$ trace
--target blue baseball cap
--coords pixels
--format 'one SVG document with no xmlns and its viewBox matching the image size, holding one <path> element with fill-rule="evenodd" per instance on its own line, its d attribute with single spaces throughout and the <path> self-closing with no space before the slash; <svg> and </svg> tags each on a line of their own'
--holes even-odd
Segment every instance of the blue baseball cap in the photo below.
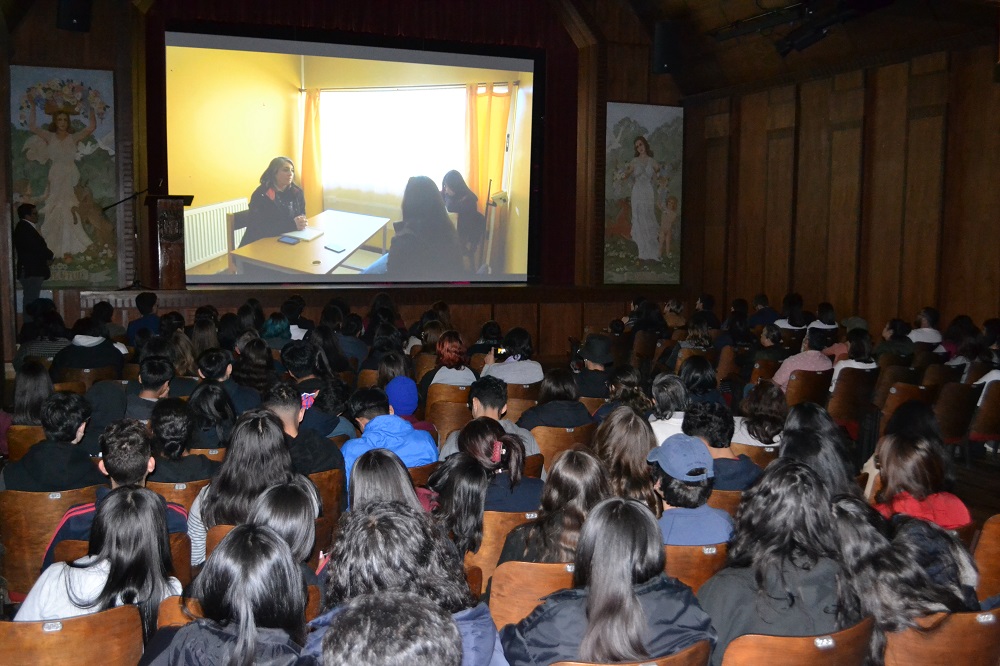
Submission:
<svg viewBox="0 0 1000 666">
<path fill-rule="evenodd" d="M 667 438 L 662 445 L 652 449 L 646 458 L 648 462 L 657 464 L 666 474 L 673 478 L 686 482 L 697 482 L 714 477 L 714 463 L 705 443 L 700 439 L 684 434 L 674 434 Z"/>
</svg>

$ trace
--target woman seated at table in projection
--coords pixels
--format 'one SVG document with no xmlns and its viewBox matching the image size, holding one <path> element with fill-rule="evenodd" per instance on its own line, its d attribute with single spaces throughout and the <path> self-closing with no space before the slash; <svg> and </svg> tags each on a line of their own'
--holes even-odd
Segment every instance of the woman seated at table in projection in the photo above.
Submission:
<svg viewBox="0 0 1000 666">
<path fill-rule="evenodd" d="M 279 236 L 286 233 L 304 229 L 306 225 L 304 193 L 302 189 L 293 182 L 295 171 L 294 164 L 289 158 L 280 156 L 272 159 L 267 168 L 260 177 L 260 184 L 250 197 L 249 206 L 249 220 L 241 243 L 242 247 L 262 238 Z"/>
</svg>

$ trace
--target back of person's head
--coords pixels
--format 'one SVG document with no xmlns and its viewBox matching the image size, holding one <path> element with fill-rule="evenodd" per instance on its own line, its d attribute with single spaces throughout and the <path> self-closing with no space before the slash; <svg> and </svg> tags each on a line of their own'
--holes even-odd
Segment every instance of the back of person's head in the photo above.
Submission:
<svg viewBox="0 0 1000 666">
<path fill-rule="evenodd" d="M 579 392 L 572 371 L 567 368 L 550 368 L 545 374 L 539 389 L 538 404 L 543 404 L 557 400 L 576 401 L 579 397 Z"/>
<path fill-rule="evenodd" d="M 357 337 L 363 331 L 363 319 L 359 313 L 347 313 L 344 318 L 344 322 L 341 330 L 342 334 L 348 337 Z"/>
<path fill-rule="evenodd" d="M 470 387 L 469 401 L 470 407 L 473 399 L 477 399 L 484 408 L 500 410 L 508 403 L 507 383 L 503 380 L 492 376 L 484 376 L 472 383 Z"/>
<path fill-rule="evenodd" d="M 171 311 L 160 317 L 160 335 L 165 338 L 170 339 L 177 330 L 183 331 L 186 323 L 183 315 L 179 312 L 175 311 Z"/>
<path fill-rule="evenodd" d="M 782 332 L 780 327 L 772 323 L 764 326 L 762 333 L 762 337 L 773 345 L 780 345 L 782 341 Z"/>
<path fill-rule="evenodd" d="M 810 350 L 821 351 L 830 345 L 832 341 L 832 333 L 833 329 L 825 329 L 817 327 L 812 327 L 807 330 L 805 339 Z"/>
<path fill-rule="evenodd" d="M 701 438 L 712 448 L 728 448 L 731 444 L 735 426 L 732 413 L 726 406 L 715 403 L 693 403 L 684 414 L 682 429 L 684 434 Z"/>
<path fill-rule="evenodd" d="M 224 524 L 234 525 L 244 522 L 254 501 L 267 487 L 288 481 L 292 471 L 292 462 L 281 423 L 273 413 L 264 409 L 247 411 L 236 421 L 222 465 L 208 488 L 203 504 L 203 519 L 207 527 Z"/>
<path fill-rule="evenodd" d="M 901 319 L 895 318 L 889 321 L 886 326 L 890 336 L 890 339 L 899 340 L 906 338 L 911 331 L 911 328 L 909 324 Z"/>
<path fill-rule="evenodd" d="M 385 592 L 377 594 L 366 594 L 352 599 L 332 620 L 323 640 L 323 660 L 325 664 L 351 664 L 355 666 L 409 666 L 413 664 L 433 664 L 443 666 L 459 666 L 462 662 L 462 638 L 452 616 L 430 601 L 412 593 L 396 592 Z"/>
<path fill-rule="evenodd" d="M 860 489 L 853 476 L 849 453 L 841 436 L 836 432 L 795 429 L 790 430 L 786 428 L 781 435 L 780 457 L 798 461 L 809 466 L 819 477 L 831 496 L 838 494 L 858 494 Z"/>
<path fill-rule="evenodd" d="M 503 344 L 510 356 L 522 361 L 530 359 L 533 353 L 532 340 L 530 334 L 526 329 L 519 327 L 515 327 L 509 331 L 504 337 Z"/>
<path fill-rule="evenodd" d="M 628 406 L 641 413 L 645 413 L 652 408 L 652 401 L 644 392 L 642 386 L 642 378 L 639 370 L 629 365 L 620 365 L 613 369 L 608 380 L 610 399 Z"/>
<path fill-rule="evenodd" d="M 343 326 L 344 320 L 344 312 L 340 307 L 332 302 L 330 302 L 322 308 L 319 324 L 328 326 L 335 331 L 340 331 Z"/>
<path fill-rule="evenodd" d="M 704 395 L 717 388 L 717 380 L 715 371 L 711 363 L 705 356 L 697 355 L 689 357 L 680 368 L 680 377 L 688 391 L 692 395 Z"/>
<path fill-rule="evenodd" d="M 103 337 L 105 331 L 101 324 L 90 317 L 84 317 L 77 320 L 72 327 L 72 335 L 77 336 Z"/>
<path fill-rule="evenodd" d="M 388 415 L 390 411 L 388 398 L 384 390 L 374 387 L 357 389 L 348 400 L 347 411 L 351 418 L 355 420 L 363 418 L 369 420 L 382 415 Z"/>
<path fill-rule="evenodd" d="M 772 462 L 765 470 L 758 482 L 745 491 L 734 521 L 734 533 L 729 545 L 728 562 L 730 566 L 753 568 L 758 588 L 763 588 L 765 581 L 777 581 L 778 585 L 787 585 L 781 572 L 788 567 L 811 569 L 820 558 L 834 558 L 836 551 L 835 539 L 831 522 L 830 495 L 817 474 L 808 466 L 800 462 L 783 458 Z M 787 588 L 785 593 L 790 599 L 795 595 Z"/>
<path fill-rule="evenodd" d="M 723 327 L 729 332 L 733 345 L 740 346 L 747 346 L 751 340 L 750 329 L 746 312 L 734 311 L 728 315 Z"/>
<path fill-rule="evenodd" d="M 945 476 L 945 463 L 938 448 L 931 439 L 910 433 L 901 433 L 884 437 L 877 444 L 876 454 L 879 464 L 883 487 L 877 497 L 880 502 L 890 501 L 900 493 L 907 492 L 917 500 L 923 500 L 931 495 L 944 490 Z"/>
<path fill-rule="evenodd" d="M 918 316 L 923 319 L 926 327 L 936 329 L 940 327 L 940 313 L 936 308 L 929 306 L 925 306 L 920 312 Z"/>
<path fill-rule="evenodd" d="M 284 421 L 286 419 L 297 419 L 298 415 L 302 408 L 302 401 L 301 392 L 294 386 L 286 382 L 277 382 L 264 391 L 261 397 L 261 407 L 275 414 Z"/>
<path fill-rule="evenodd" d="M 293 378 L 300 379 L 314 374 L 316 359 L 316 348 L 309 343 L 301 340 L 293 340 L 283 346 L 280 353 L 282 363 Z"/>
<path fill-rule="evenodd" d="M 385 389 L 389 382 L 398 377 L 410 377 L 412 374 L 412 361 L 410 357 L 402 352 L 393 350 L 383 354 L 378 364 L 378 373 L 376 385 L 380 388 Z"/>
<path fill-rule="evenodd" d="M 767 295 L 763 293 L 759 293 L 753 297 L 752 304 L 755 310 L 764 308 L 769 307 L 769 299 Z"/>
<path fill-rule="evenodd" d="M 483 513 L 485 509 L 486 494 L 491 481 L 491 472 L 473 456 L 463 451 L 450 456 L 433 472 L 428 481 L 428 487 L 438 493 L 438 506 L 435 512 L 439 522 L 451 535 L 457 549 L 462 556 L 467 552 L 476 552 L 481 544 L 483 535 Z"/>
<path fill-rule="evenodd" d="M 94 305 L 91 311 L 91 317 L 101 323 L 106 324 L 111 322 L 114 312 L 114 307 L 107 301 L 100 301 Z"/>
<path fill-rule="evenodd" d="M 848 348 L 848 355 L 851 360 L 862 362 L 872 362 L 872 344 L 870 334 L 866 329 L 856 328 L 848 332 L 847 336 Z"/>
<path fill-rule="evenodd" d="M 809 402 L 804 402 L 789 408 L 783 430 L 805 430 L 820 431 L 828 433 L 840 433 L 840 428 L 826 410 L 819 405 Z"/>
<path fill-rule="evenodd" d="M 199 601 L 205 618 L 220 626 L 233 626 L 236 630 L 235 644 L 228 646 L 229 664 L 255 664 L 258 628 L 279 629 L 287 633 L 294 642 L 303 644 L 305 636 L 304 615 L 307 597 L 305 581 L 287 543 L 270 527 L 252 524 L 241 524 L 228 533 L 213 552 L 192 584 L 190 596 Z"/>
<path fill-rule="evenodd" d="M 416 383 L 410 378 L 406 376 L 398 376 L 389 381 L 385 388 L 385 392 L 392 408 L 394 414 L 401 416 L 410 416 L 416 411 L 419 401 L 419 397 Z"/>
<path fill-rule="evenodd" d="M 714 310 L 715 303 L 715 299 L 713 295 L 707 294 L 700 295 L 698 300 L 700 301 L 702 310 L 711 312 L 710 311 Z"/>
<path fill-rule="evenodd" d="M 657 491 L 669 507 L 696 509 L 706 503 L 714 486 L 714 468 L 713 461 L 702 440 L 683 434 L 674 434 L 669 437 L 659 446 L 654 448 L 647 456 L 654 484 L 659 484 Z"/>
<path fill-rule="evenodd" d="M 152 292 L 142 292 L 135 297 L 135 305 L 140 314 L 145 315 L 150 314 L 156 306 L 157 300 L 157 295 Z"/>
<path fill-rule="evenodd" d="M 156 356 L 144 358 L 139 365 L 139 382 L 143 389 L 148 390 L 154 390 L 162 387 L 173 379 L 174 375 L 174 368 L 170 360 L 164 357 Z"/>
<path fill-rule="evenodd" d="M 228 436 L 236 417 L 234 409 L 227 393 L 216 380 L 205 379 L 195 387 L 187 403 L 196 427 L 203 428 L 215 427 L 220 440 L 225 440 Z"/>
<path fill-rule="evenodd" d="M 292 324 L 297 324 L 300 316 L 302 315 L 304 308 L 303 304 L 296 298 L 289 298 L 284 301 L 280 307 L 281 314 Z"/>
<path fill-rule="evenodd" d="M 13 423 L 20 425 L 41 425 L 41 408 L 48 397 L 53 394 L 54 388 L 48 369 L 38 360 L 30 359 L 25 362 L 15 376 L 14 387 Z"/>
<path fill-rule="evenodd" d="M 219 347 L 219 340 L 216 322 L 209 318 L 196 319 L 193 326 L 190 340 L 195 358 L 207 350 Z"/>
<path fill-rule="evenodd" d="M 458 437 L 458 450 L 469 454 L 491 474 L 506 472 L 510 477 L 510 488 L 513 489 L 522 479 L 525 454 L 524 444 L 519 435 L 507 433 L 497 421 L 488 417 L 479 417 L 466 424 L 461 430 Z"/>
<path fill-rule="evenodd" d="M 482 325 L 480 339 L 485 344 L 496 344 L 501 342 L 503 335 L 501 326 L 496 320 L 489 320 Z"/>
<path fill-rule="evenodd" d="M 436 353 L 436 348 L 438 340 L 445 330 L 444 326 L 437 318 L 429 320 L 421 326 L 421 332 L 420 337 L 423 350 L 429 353 Z"/>
<path fill-rule="evenodd" d="M 387 449 L 378 448 L 368 451 L 357 458 L 350 475 L 349 490 L 351 506 L 353 510 L 374 502 L 397 501 L 419 509 L 421 505 L 415 492 L 412 480 L 405 466 L 395 453 Z"/>
<path fill-rule="evenodd" d="M 324 608 L 330 609 L 341 605 L 360 595 L 388 592 L 413 592 L 431 600 L 447 612 L 454 613 L 475 605 L 464 576 L 464 569 L 460 556 L 436 527 L 430 515 L 422 509 L 397 501 L 369 503 L 342 514 L 339 532 L 332 549 L 329 565 L 330 575 L 324 593 Z"/>
<path fill-rule="evenodd" d="M 91 406 L 84 397 L 75 393 L 63 392 L 56 392 L 46 398 L 42 405 L 40 413 L 41 424 L 47 438 L 60 442 L 73 442 L 76 438 L 79 429 L 91 416 Z"/>
<path fill-rule="evenodd" d="M 325 379 L 314 400 L 313 408 L 317 408 L 327 414 L 340 416 L 345 410 L 350 394 L 350 389 L 345 382 L 338 377 L 330 377 Z"/>
<path fill-rule="evenodd" d="M 146 427 L 139 421 L 132 419 L 121 419 L 110 424 L 99 437 L 102 456 L 101 462 L 110 479 L 118 486 L 129 485 L 141 485 L 146 476 L 151 455 L 151 437 Z"/>
<path fill-rule="evenodd" d="M 661 504 L 653 488 L 653 483 L 646 460 L 647 455 L 658 444 L 648 420 L 631 408 L 622 406 L 614 409 L 595 431 L 592 446 L 593 451 L 606 467 L 613 492 L 619 496 L 640 500 L 658 514 L 661 509 Z"/>
<path fill-rule="evenodd" d="M 206 350 L 199 355 L 197 359 L 198 370 L 205 379 L 214 380 L 224 380 L 227 370 L 232 363 L 232 353 L 219 348 L 215 348 Z"/>
<path fill-rule="evenodd" d="M 773 381 L 766 380 L 758 383 L 743 400 L 740 406 L 745 418 L 744 423 L 748 432 L 756 439 L 763 444 L 775 444 L 783 429 L 787 416 L 788 408 L 784 393 Z"/>
<path fill-rule="evenodd" d="M 310 556 L 315 538 L 315 521 L 320 512 L 319 499 L 316 489 L 306 477 L 297 475 L 287 482 L 272 486 L 263 492 L 253 505 L 247 519 L 248 523 L 269 527 L 275 531 L 288 545 L 296 562 L 305 562 Z"/>
<path fill-rule="evenodd" d="M 653 618 L 647 618 L 633 588 L 663 573 L 664 551 L 660 528 L 653 514 L 638 501 L 610 497 L 594 507 L 583 526 L 575 558 L 574 587 L 587 589 L 586 608 L 587 626 L 578 653 L 580 659 L 592 662 L 636 661 L 648 658 L 643 639 Z"/>
<path fill-rule="evenodd" d="M 149 422 L 149 426 L 153 436 L 153 446 L 157 455 L 173 460 L 179 460 L 189 448 L 195 427 L 195 420 L 191 409 L 187 402 L 179 398 L 166 398 L 160 400 L 154 405 Z"/>
<path fill-rule="evenodd" d="M 95 556 L 98 561 L 107 561 L 109 569 L 106 581 L 97 596 L 91 599 L 77 599 L 71 594 L 70 599 L 73 604 L 102 610 L 125 604 L 137 605 L 142 622 L 144 640 L 148 640 L 156 630 L 157 609 L 162 599 L 173 593 L 169 586 L 168 576 L 173 567 L 166 522 L 165 506 L 161 498 L 150 490 L 129 484 L 112 490 L 97 506 L 90 535 L 88 554 Z"/>
<path fill-rule="evenodd" d="M 443 367 L 455 369 L 464 367 L 467 362 L 466 349 L 458 332 L 453 330 L 446 330 L 439 336 L 436 347 L 437 364 Z"/>
<path fill-rule="evenodd" d="M 58 312 L 52 311 L 43 313 L 39 318 L 41 321 L 39 331 L 42 336 L 52 339 L 65 338 L 68 336 L 64 320 Z"/>
<path fill-rule="evenodd" d="M 834 308 L 832 304 L 828 302 L 820 302 L 817 307 L 817 320 L 823 324 L 831 326 L 836 325 L 836 316 Z"/>
<path fill-rule="evenodd" d="M 387 322 L 376 325 L 378 326 L 374 329 L 372 344 L 373 351 L 384 353 L 391 351 L 402 351 L 403 347 L 403 340 L 398 328 L 392 324 Z"/>
<path fill-rule="evenodd" d="M 243 331 L 242 324 L 236 314 L 230 312 L 220 316 L 217 329 L 217 333 L 220 347 L 225 350 L 231 353 L 235 347 L 236 341 Z"/>
<path fill-rule="evenodd" d="M 710 331 L 709 321 L 705 311 L 698 311 L 693 314 L 688 323 L 688 333 L 686 341 L 691 346 L 705 348 L 712 346 L 712 341 Z"/>
<path fill-rule="evenodd" d="M 669 420 L 677 413 L 683 413 L 688 407 L 689 401 L 687 389 L 680 377 L 669 373 L 662 373 L 654 379 L 651 390 L 654 404 L 653 413 L 658 420 Z"/>
<path fill-rule="evenodd" d="M 285 315 L 280 312 L 274 312 L 269 315 L 260 330 L 261 337 L 267 339 L 276 339 L 289 340 L 291 337 L 289 320 Z"/>
</svg>

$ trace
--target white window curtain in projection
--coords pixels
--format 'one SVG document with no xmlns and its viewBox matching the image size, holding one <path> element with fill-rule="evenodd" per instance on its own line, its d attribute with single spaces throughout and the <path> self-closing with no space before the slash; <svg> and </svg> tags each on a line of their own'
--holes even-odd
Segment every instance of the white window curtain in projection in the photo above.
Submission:
<svg viewBox="0 0 1000 666">
<path fill-rule="evenodd" d="M 416 175 L 428 176 L 438 183 L 446 172 L 453 169 L 464 170 L 468 162 L 468 143 L 466 130 L 467 98 L 464 86 L 425 88 L 379 89 L 322 91 L 320 97 L 320 133 L 324 190 L 356 190 L 382 194 L 402 194 L 408 179 Z"/>
</svg>

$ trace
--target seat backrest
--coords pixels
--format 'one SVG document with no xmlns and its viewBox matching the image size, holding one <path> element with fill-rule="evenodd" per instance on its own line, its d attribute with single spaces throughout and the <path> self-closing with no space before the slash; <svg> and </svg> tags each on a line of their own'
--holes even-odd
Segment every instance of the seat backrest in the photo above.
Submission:
<svg viewBox="0 0 1000 666">
<path fill-rule="evenodd" d="M 951 382 L 961 382 L 963 371 L 962 365 L 947 365 L 940 363 L 935 363 L 928 366 L 924 369 L 921 381 L 921 385 L 926 386 L 942 386 Z"/>
<path fill-rule="evenodd" d="M 335 525 L 344 509 L 341 505 L 345 481 L 344 471 L 337 469 L 332 469 L 307 475 L 317 488 L 323 507 L 323 516 L 332 517 Z M 328 544 L 323 544 L 325 549 Z"/>
<path fill-rule="evenodd" d="M 322 592 L 317 585 L 309 585 L 307 588 L 307 602 L 305 612 L 306 621 L 309 622 L 316 618 L 321 613 L 322 601 Z"/>
<path fill-rule="evenodd" d="M 189 536 L 185 533 L 171 533 L 169 537 L 171 556 L 174 570 L 173 574 L 184 587 L 192 581 L 191 562 L 191 545 Z M 54 554 L 54 562 L 72 562 L 87 555 L 89 547 L 89 542 L 84 540 L 63 540 L 55 545 Z"/>
<path fill-rule="evenodd" d="M 357 373 L 352 370 L 346 370 L 335 373 L 338 378 L 346 384 L 348 388 L 353 390 L 356 386 L 358 379 Z M 377 370 L 376 372 L 376 378 L 377 376 Z"/>
<path fill-rule="evenodd" d="M 976 404 L 979 393 L 979 387 L 953 382 L 941 387 L 933 407 L 940 428 L 943 441 L 947 444 L 957 444 L 963 441 L 971 423 L 976 408 Z"/>
<path fill-rule="evenodd" d="M 874 624 L 872 618 L 866 618 L 856 625 L 834 633 L 818 636 L 801 636 L 795 637 L 752 634 L 737 637 L 727 646 L 722 662 L 723 666 L 740 666 L 748 664 L 767 664 L 771 666 L 797 666 L 805 664 L 812 666 L 843 666 L 864 664 Z"/>
<path fill-rule="evenodd" d="M 472 414 L 467 405 L 463 403 L 439 401 L 429 407 L 427 411 L 427 420 L 434 424 L 438 432 L 438 446 L 443 445 L 451 431 L 459 430 L 473 418 Z"/>
<path fill-rule="evenodd" d="M 467 405 L 469 400 L 470 387 L 466 386 L 456 386 L 445 384 L 431 384 L 428 388 L 425 404 L 426 410 L 429 410 L 434 403 L 442 401 Z"/>
<path fill-rule="evenodd" d="M 537 512 L 507 512 L 485 511 L 483 519 L 483 537 L 479 549 L 475 552 L 466 553 L 464 560 L 467 567 L 476 566 L 481 569 L 483 578 L 483 587 L 480 591 L 481 595 L 485 590 L 486 581 L 492 576 L 507 536 L 518 525 L 536 520 L 538 516 Z"/>
<path fill-rule="evenodd" d="M 782 342 L 782 346 L 789 349 L 794 353 L 798 353 L 801 349 L 803 340 L 806 334 L 806 329 L 795 329 L 781 328 Z"/>
<path fill-rule="evenodd" d="M 969 429 L 970 438 L 979 441 L 1000 439 L 1000 382 L 991 382 L 984 388 L 985 393 L 976 412 Z"/>
<path fill-rule="evenodd" d="M 317 518 L 314 525 L 314 540 L 312 549 L 307 564 L 311 570 L 316 571 L 318 568 L 320 560 L 320 553 L 327 553 L 331 551 L 334 536 L 339 520 L 339 513 L 336 515 L 324 515 Z"/>
<path fill-rule="evenodd" d="M 426 487 L 429 479 L 433 472 L 437 470 L 441 462 L 434 462 L 429 464 L 417 467 L 406 468 L 414 485 L 416 487 Z"/>
<path fill-rule="evenodd" d="M 683 650 L 664 657 L 652 658 L 638 662 L 621 662 L 598 664 L 591 662 L 575 662 L 565 661 L 555 662 L 550 666 L 705 666 L 708 662 L 711 649 L 708 641 L 704 640 L 696 643 Z"/>
<path fill-rule="evenodd" d="M 95 613 L 56 621 L 16 622 L 0 622 L 0 644 L 8 655 L 16 655 L 16 663 L 38 666 L 62 666 L 71 662 L 75 666 L 104 666 L 108 664 L 137 664 L 143 653 L 142 625 L 138 609 L 130 604 Z"/>
<path fill-rule="evenodd" d="M 75 381 L 69 381 L 67 382 L 58 382 L 53 385 L 53 392 L 64 392 L 75 393 L 81 395 L 85 395 L 87 388 L 83 382 Z"/>
<path fill-rule="evenodd" d="M 979 582 L 977 588 L 977 596 L 982 600 L 1000 593 L 1000 515 L 993 515 L 984 524 L 974 551 L 974 556 L 979 572 Z"/>
<path fill-rule="evenodd" d="M 483 577 L 482 570 L 477 566 L 464 565 L 466 583 L 473 595 L 478 598 L 483 588 Z"/>
<path fill-rule="evenodd" d="M 903 366 L 894 365 L 886 367 L 881 367 L 878 380 L 873 394 L 872 403 L 881 410 L 884 405 L 892 386 L 898 383 L 914 384 L 915 385 L 919 383 L 919 371 Z"/>
<path fill-rule="evenodd" d="M 656 345 L 658 337 L 656 332 L 647 330 L 643 330 L 636 333 L 633 339 L 632 356 L 637 359 L 642 360 L 652 360 L 656 351 Z"/>
<path fill-rule="evenodd" d="M 176 483 L 147 481 L 145 487 L 162 496 L 168 501 L 183 506 L 186 510 L 190 511 L 192 505 L 199 492 L 212 481 L 210 479 L 200 480 Z"/>
<path fill-rule="evenodd" d="M 556 456 L 563 451 L 573 448 L 578 445 L 589 446 L 596 430 L 596 423 L 572 428 L 567 428 L 544 426 L 537 426 L 530 430 L 535 439 L 547 465 L 550 468 Z"/>
<path fill-rule="evenodd" d="M 872 398 L 879 375 L 878 369 L 842 368 L 838 375 L 837 382 L 829 398 L 827 410 L 831 417 L 840 425 L 846 425 L 859 422 L 866 408 L 871 404 Z"/>
<path fill-rule="evenodd" d="M 762 359 L 755 362 L 750 380 L 750 385 L 756 385 L 762 380 L 770 380 L 777 371 L 780 366 L 780 361 L 766 359 Z"/>
<path fill-rule="evenodd" d="M 795 370 L 790 374 L 785 394 L 786 402 L 789 407 L 802 403 L 809 402 L 824 405 L 827 399 L 833 372 L 831 368 L 823 371 Z"/>
<path fill-rule="evenodd" d="M 182 596 L 171 596 L 164 599 L 158 607 L 157 624 L 157 629 L 169 626 L 183 626 L 204 616 L 199 602 L 195 599 L 189 597 L 182 606 Z"/>
<path fill-rule="evenodd" d="M 537 401 L 528 399 L 510 398 L 507 403 L 507 410 L 504 418 L 516 423 L 524 412 L 537 405 Z"/>
<path fill-rule="evenodd" d="M 514 399 L 527 400 L 537 402 L 541 383 L 540 381 L 530 384 L 507 384 L 508 399 Z"/>
<path fill-rule="evenodd" d="M 697 348 L 683 348 L 679 350 L 674 369 L 673 370 L 675 374 L 679 374 L 682 367 L 687 360 L 695 356 L 708 356 L 708 350 Z"/>
<path fill-rule="evenodd" d="M 525 477 L 540 479 L 542 474 L 544 462 L 544 456 L 541 454 L 533 454 L 525 457 L 523 469 L 523 473 Z"/>
<path fill-rule="evenodd" d="M 7 436 L 8 440 L 8 461 L 13 462 L 19 460 L 25 455 L 30 447 L 44 440 L 45 436 L 44 430 L 41 426 L 19 425 L 11 425 L 8 430 Z"/>
<path fill-rule="evenodd" d="M 139 379 L 140 367 L 138 363 L 127 363 L 123 366 L 122 379 L 128 381 L 138 381 Z"/>
<path fill-rule="evenodd" d="M 591 415 L 595 413 L 608 401 L 604 398 L 588 397 L 581 397 L 577 399 L 586 406 Z"/>
<path fill-rule="evenodd" d="M 746 455 L 756 464 L 760 467 L 764 468 L 779 456 L 779 446 L 776 444 L 765 446 L 759 446 L 734 442 L 729 446 L 735 455 Z"/>
<path fill-rule="evenodd" d="M 880 368 L 886 368 L 892 366 L 901 366 L 905 367 L 909 365 L 910 357 L 902 356 L 889 352 L 885 352 L 880 355 L 877 361 Z"/>
<path fill-rule="evenodd" d="M 668 545 L 664 546 L 665 556 L 665 572 L 670 576 L 677 579 L 687 585 L 696 593 L 705 582 L 725 566 L 727 554 L 727 543 L 720 543 L 711 545 L 697 546 L 682 546 Z"/>
<path fill-rule="evenodd" d="M 119 379 L 119 370 L 114 366 L 103 366 L 94 368 L 62 368 L 56 378 L 60 382 L 82 382 L 88 390 L 95 383 L 106 380 Z"/>
<path fill-rule="evenodd" d="M 26 594 L 39 576 L 39 570 L 49 543 L 63 515 L 72 506 L 95 501 L 97 485 L 81 489 L 57 492 L 28 492 L 7 490 L 0 493 L 0 541 L 7 550 L 0 560 L 0 576 L 6 579 L 9 591 Z"/>
<path fill-rule="evenodd" d="M 413 357 L 414 377 L 414 381 L 419 384 L 424 375 L 434 369 L 437 363 L 437 358 L 436 353 L 423 353 L 423 352 Z"/>
<path fill-rule="evenodd" d="M 574 564 L 570 563 L 541 563 L 509 561 L 498 566 L 493 573 L 489 605 L 495 623 L 498 629 L 508 624 L 514 624 L 526 617 L 540 604 L 542 598 L 559 590 L 573 587 Z"/>
<path fill-rule="evenodd" d="M 192 455 L 202 455 L 214 461 L 221 462 L 224 460 L 226 452 L 226 448 L 213 448 L 209 449 L 190 449 L 189 452 Z"/>
<path fill-rule="evenodd" d="M 993 369 L 993 365 L 987 361 L 973 361 L 970 365 L 966 376 L 964 382 L 968 384 L 973 384 Z"/>
<path fill-rule="evenodd" d="M 377 370 L 369 369 L 362 369 L 357 375 L 357 388 L 360 389 L 373 387 L 377 385 L 378 378 L 378 374 Z"/>
<path fill-rule="evenodd" d="M 739 368 L 736 362 L 736 355 L 735 350 L 732 345 L 727 345 L 720 350 L 718 365 L 716 372 L 719 385 L 725 379 L 733 375 L 738 375 Z"/>
<path fill-rule="evenodd" d="M 713 489 L 707 502 L 709 506 L 725 511 L 734 517 L 742 497 L 742 491 L 730 491 Z"/>
<path fill-rule="evenodd" d="M 881 412 L 879 432 L 880 437 L 885 434 L 886 426 L 898 408 L 907 402 L 916 401 L 929 405 L 932 401 L 932 391 L 923 386 L 917 386 L 912 384 L 896 383 L 890 389 Z"/>
<path fill-rule="evenodd" d="M 885 666 L 909 666 L 916 664 L 997 664 L 1000 660 L 1000 608 L 985 612 L 973 612 L 946 614 L 937 614 L 923 618 L 918 622 L 924 629 L 908 629 L 898 632 L 888 633 L 886 637 Z"/>
</svg>

